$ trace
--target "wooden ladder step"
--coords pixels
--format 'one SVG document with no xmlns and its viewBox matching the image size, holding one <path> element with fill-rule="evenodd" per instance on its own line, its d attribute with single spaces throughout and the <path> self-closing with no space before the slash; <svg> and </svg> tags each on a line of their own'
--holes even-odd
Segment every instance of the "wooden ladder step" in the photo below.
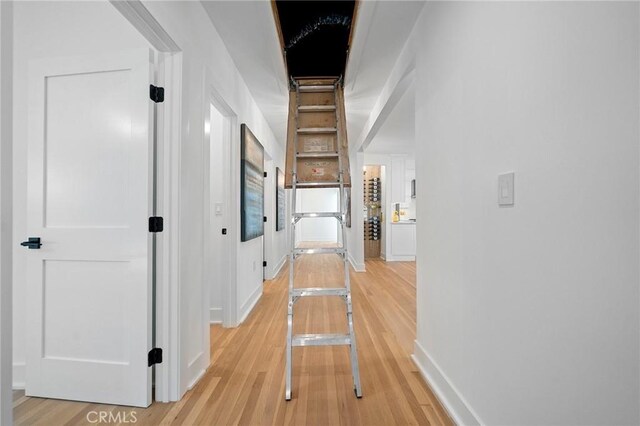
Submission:
<svg viewBox="0 0 640 426">
<path fill-rule="evenodd" d="M 333 158 L 338 157 L 339 154 L 336 152 L 305 152 L 301 153 L 297 153 L 296 156 L 298 158 Z"/>
<path fill-rule="evenodd" d="M 306 105 L 304 106 L 299 106 L 298 108 L 299 112 L 328 112 L 337 110 L 335 105 Z"/>
<path fill-rule="evenodd" d="M 307 134 L 312 133 L 336 133 L 337 129 L 334 127 L 324 127 L 320 128 L 298 128 L 297 131 L 299 133 L 303 133 Z"/>
<path fill-rule="evenodd" d="M 302 92 L 333 92 L 336 88 L 332 85 L 300 85 L 299 87 L 299 91 Z"/>
</svg>

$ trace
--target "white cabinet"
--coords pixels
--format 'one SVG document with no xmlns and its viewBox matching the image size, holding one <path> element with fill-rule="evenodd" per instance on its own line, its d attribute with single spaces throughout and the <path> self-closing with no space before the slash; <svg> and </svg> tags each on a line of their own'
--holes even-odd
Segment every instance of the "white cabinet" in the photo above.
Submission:
<svg viewBox="0 0 640 426">
<path fill-rule="evenodd" d="M 387 256 L 389 260 L 414 260 L 416 253 L 416 227 L 415 223 L 399 222 L 401 223 L 393 223 L 390 225 L 391 235 L 391 256 Z"/>
</svg>

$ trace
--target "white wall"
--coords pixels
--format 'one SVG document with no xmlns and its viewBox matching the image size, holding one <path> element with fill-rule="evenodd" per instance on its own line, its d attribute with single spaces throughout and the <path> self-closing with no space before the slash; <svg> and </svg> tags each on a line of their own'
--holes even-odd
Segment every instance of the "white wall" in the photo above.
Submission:
<svg viewBox="0 0 640 426">
<path fill-rule="evenodd" d="M 210 141 L 210 168 L 209 172 L 210 198 L 210 244 L 209 260 L 206 264 L 208 269 L 207 273 L 211 281 L 210 298 L 210 314 L 209 318 L 211 323 L 223 323 L 223 286 L 229 279 L 226 266 L 225 250 L 227 250 L 227 236 L 222 235 L 222 228 L 228 227 L 227 209 L 229 201 L 224 187 L 229 185 L 224 174 L 225 168 L 223 163 L 224 159 L 227 119 L 215 105 L 210 105 L 210 121 L 209 125 Z"/>
<path fill-rule="evenodd" d="M 351 194 L 351 227 L 346 230 L 348 254 L 349 260 L 355 271 L 360 272 L 365 272 L 364 251 L 364 232 L 363 197 L 363 179 L 364 153 L 351 148 L 350 155 L 351 183 L 352 181 Z"/>
<path fill-rule="evenodd" d="M 640 26 L 638 2 L 514 2 L 460 3 L 438 2 L 427 5 L 418 23 L 416 118 L 418 202 L 418 296 L 416 358 L 460 423 L 511 424 L 640 424 L 639 357 L 639 132 Z M 515 171 L 515 207 L 497 207 L 497 175 Z"/>
<path fill-rule="evenodd" d="M 334 218 L 316 218 L 300 220 L 296 226 L 296 238 L 297 242 L 338 242 L 338 229 L 339 222 Z M 297 212 L 333 212 L 340 211 L 339 200 L 339 190 L 332 188 L 324 188 L 326 189 L 300 190 L 297 191 Z"/>
<path fill-rule="evenodd" d="M 13 409 L 11 388 L 12 380 L 12 238 L 11 222 L 12 218 L 12 104 L 12 57 L 13 37 L 12 33 L 13 19 L 12 2 L 0 2 L 0 336 L 0 425 L 12 425 L 12 413 Z"/>
</svg>

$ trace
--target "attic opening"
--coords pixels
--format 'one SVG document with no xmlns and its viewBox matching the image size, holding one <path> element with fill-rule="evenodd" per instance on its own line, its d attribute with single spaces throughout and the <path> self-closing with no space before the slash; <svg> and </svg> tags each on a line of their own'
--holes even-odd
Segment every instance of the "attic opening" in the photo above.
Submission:
<svg viewBox="0 0 640 426">
<path fill-rule="evenodd" d="M 274 11 L 276 23 L 279 27 L 281 43 L 289 76 L 297 78 L 302 77 L 339 76 L 344 75 L 356 8 L 356 1 L 352 0 L 330 1 L 299 1 L 275 0 Z"/>
</svg>

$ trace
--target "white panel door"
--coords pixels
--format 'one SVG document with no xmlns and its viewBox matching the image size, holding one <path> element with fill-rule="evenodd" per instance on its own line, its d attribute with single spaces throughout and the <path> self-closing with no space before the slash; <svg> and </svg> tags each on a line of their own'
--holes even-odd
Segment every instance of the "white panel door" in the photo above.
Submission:
<svg viewBox="0 0 640 426">
<path fill-rule="evenodd" d="M 39 60 L 30 64 L 29 84 L 28 207 L 28 237 L 41 237 L 41 249 L 28 249 L 27 338 L 26 395 L 147 407 L 151 402 L 151 369 L 148 365 L 148 352 L 151 347 L 151 239 L 147 226 L 152 204 L 153 110 L 149 89 L 152 66 L 148 49 L 111 54 Z"/>
</svg>

